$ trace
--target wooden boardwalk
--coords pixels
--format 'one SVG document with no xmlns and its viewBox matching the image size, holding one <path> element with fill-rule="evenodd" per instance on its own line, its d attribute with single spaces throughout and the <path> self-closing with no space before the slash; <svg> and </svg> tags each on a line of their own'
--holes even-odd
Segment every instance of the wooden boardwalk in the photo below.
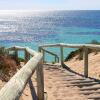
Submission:
<svg viewBox="0 0 100 100">
<path fill-rule="evenodd" d="M 0 91 L 0 100 L 15 100 L 19 99 L 21 95 L 25 93 L 25 98 L 22 97 L 21 99 L 24 100 L 36 100 L 37 97 L 38 99 L 39 100 L 100 100 L 100 81 L 88 78 L 88 71 L 89 73 L 88 66 L 88 53 L 89 49 L 98 50 L 100 51 L 100 45 L 81 44 L 67 44 L 61 43 L 59 44 L 55 44 L 39 46 L 39 52 L 37 52 L 27 47 L 23 47 L 15 46 L 7 49 L 9 53 L 13 51 L 15 52 L 15 57 L 17 60 L 18 56 L 18 51 L 23 51 L 25 56 L 25 63 L 26 63 L 11 79 Z M 82 48 L 83 50 L 84 68 L 84 76 L 86 77 L 81 76 L 76 73 L 73 73 L 73 71 L 62 68 L 63 66 L 64 68 L 64 48 Z M 51 54 L 54 57 L 55 63 L 60 63 L 62 67 L 57 66 L 59 65 L 43 65 L 47 60 L 45 56 L 45 53 Z M 48 47 L 55 47 L 59 48 L 60 52 L 60 54 L 59 56 L 56 54 L 52 52 L 47 50 Z M 25 86 L 28 91 L 29 88 L 31 93 L 28 93 L 23 92 L 24 88 Z M 44 99 L 44 87 L 47 94 L 45 95 L 46 99 Z M 26 83 L 29 83 L 28 90 L 27 88 Z M 34 76 L 37 78 L 34 78 L 33 77 L 33 73 L 36 72 Z M 44 74 L 43 72 L 43 66 L 44 66 Z M 36 84 L 37 85 L 34 85 L 34 81 Z M 33 97 L 30 99 L 28 98 Z M 35 93 L 35 97 L 34 95 Z"/>
<path fill-rule="evenodd" d="M 44 65 L 44 75 L 45 87 L 47 94 L 47 100 L 100 100 L 100 86 L 99 81 L 95 81 L 94 79 L 86 78 L 83 77 L 70 72 L 69 71 L 58 66 L 46 65 Z"/>
</svg>

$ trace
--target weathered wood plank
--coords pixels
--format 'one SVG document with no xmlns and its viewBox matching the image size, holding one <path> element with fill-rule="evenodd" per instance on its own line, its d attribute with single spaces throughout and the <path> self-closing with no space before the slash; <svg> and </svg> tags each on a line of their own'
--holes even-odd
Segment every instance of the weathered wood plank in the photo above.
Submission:
<svg viewBox="0 0 100 100">
<path fill-rule="evenodd" d="M 49 44 L 39 46 L 41 47 L 59 47 L 60 46 L 72 48 L 83 48 L 84 47 L 97 50 L 100 50 L 100 45 L 90 44 L 67 44 L 63 43 L 59 43 L 57 44 Z"/>
<path fill-rule="evenodd" d="M 96 93 L 100 94 L 100 91 L 81 91 L 80 94 L 88 95 L 91 94 L 98 94 Z"/>
<path fill-rule="evenodd" d="M 84 56 L 83 60 L 84 58 L 84 73 L 85 77 L 88 77 L 88 48 L 85 47 L 84 49 L 84 53 L 83 58 Z"/>
<path fill-rule="evenodd" d="M 59 62 L 59 58 L 58 55 L 52 52 L 45 49 L 41 48 L 41 50 L 45 51 L 45 52 L 54 56 L 58 59 Z"/>
<path fill-rule="evenodd" d="M 85 83 L 75 84 L 71 84 L 67 86 L 88 86 L 97 85 L 99 83 L 96 82 L 92 83 L 94 82 L 90 83 Z"/>
<path fill-rule="evenodd" d="M 90 83 L 95 81 L 93 80 L 84 80 L 82 81 L 83 80 L 79 81 L 71 82 L 72 84 L 77 83 L 77 84 L 80 83 Z"/>
<path fill-rule="evenodd" d="M 64 47 L 60 46 L 60 51 L 61 55 L 60 53 L 61 63 L 62 67 L 63 65 L 63 57 L 64 59 L 63 54 L 63 48 Z"/>
<path fill-rule="evenodd" d="M 25 63 L 27 63 L 28 62 L 30 58 L 30 54 L 25 50 Z"/>
<path fill-rule="evenodd" d="M 44 100 L 44 77 L 43 70 L 43 66 L 42 62 L 43 64 L 42 59 L 41 61 L 38 65 L 37 70 L 36 68 L 37 78 L 37 93 L 38 97 L 37 95 L 38 99 L 39 100 Z"/>
<path fill-rule="evenodd" d="M 38 55 L 36 55 L 27 62 L 26 65 L 21 68 L 11 79 L 0 91 L 0 100 L 12 100 L 19 99 L 20 95 L 22 94 L 23 90 L 28 82 L 28 81 L 32 75 L 40 61 L 41 61 L 42 57 L 42 54 L 38 53 Z M 42 65 L 41 66 L 42 68 Z"/>
<path fill-rule="evenodd" d="M 38 55 L 38 52 L 35 51 L 27 47 L 24 49 L 32 56 Z"/>
<path fill-rule="evenodd" d="M 90 90 L 96 90 L 100 89 L 100 87 L 98 86 L 96 87 L 89 87 L 80 89 L 81 91 Z"/>
<path fill-rule="evenodd" d="M 43 63 L 45 63 L 45 52 L 46 51 L 42 50 L 43 58 Z"/>
</svg>

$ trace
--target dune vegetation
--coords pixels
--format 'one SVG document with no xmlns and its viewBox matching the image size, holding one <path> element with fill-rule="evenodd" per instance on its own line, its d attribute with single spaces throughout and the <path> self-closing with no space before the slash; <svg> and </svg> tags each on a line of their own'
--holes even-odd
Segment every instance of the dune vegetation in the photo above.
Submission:
<svg viewBox="0 0 100 100">
<path fill-rule="evenodd" d="M 82 60 L 83 60 L 83 48 L 79 48 L 81 49 L 78 49 L 69 53 L 69 54 L 65 59 L 65 61 L 69 61 L 70 60 L 74 57 L 77 56 L 77 58 L 75 59 Z M 89 43 L 87 44 L 93 44 L 100 45 L 100 42 L 96 41 L 97 40 L 93 40 Z M 95 52 L 96 55 L 97 53 L 99 52 L 94 50 L 88 49 L 88 54 L 94 52 Z"/>
<path fill-rule="evenodd" d="M 17 71 L 20 67 L 20 61 L 25 61 L 21 58 L 18 58 L 16 61 L 14 53 L 10 54 L 9 55 L 7 51 L 4 47 L 0 47 L 0 79 L 3 81 L 8 81 Z"/>
</svg>

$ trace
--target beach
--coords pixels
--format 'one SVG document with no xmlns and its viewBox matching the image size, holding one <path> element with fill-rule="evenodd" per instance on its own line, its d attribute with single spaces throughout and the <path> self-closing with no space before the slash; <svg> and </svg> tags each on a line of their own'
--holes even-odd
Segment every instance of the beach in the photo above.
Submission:
<svg viewBox="0 0 100 100">
<path fill-rule="evenodd" d="M 88 56 L 88 60 L 89 58 L 88 62 L 89 66 L 88 64 L 89 71 L 88 69 L 89 75 L 89 77 L 100 79 L 100 55 L 99 51 L 96 55 L 96 53 L 90 53 Z M 69 61 L 65 62 L 65 63 L 69 68 L 78 73 L 83 74 L 84 74 L 84 61 L 82 60 L 76 60 L 77 56 L 73 58 Z"/>
</svg>

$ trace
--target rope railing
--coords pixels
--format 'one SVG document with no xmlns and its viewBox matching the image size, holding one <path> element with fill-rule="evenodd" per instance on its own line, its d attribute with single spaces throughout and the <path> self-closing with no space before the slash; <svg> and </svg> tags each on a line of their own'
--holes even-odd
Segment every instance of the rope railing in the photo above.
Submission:
<svg viewBox="0 0 100 100">
<path fill-rule="evenodd" d="M 0 100 L 18 100 L 23 92 L 24 89 L 26 85 L 29 81 L 35 70 L 36 70 L 37 82 L 37 96 L 38 100 L 44 100 L 44 84 L 43 71 L 42 56 L 43 58 L 42 54 L 32 50 L 33 49 L 31 49 L 27 47 L 14 46 L 16 47 L 7 48 L 8 51 L 12 51 L 12 50 L 16 51 L 17 57 L 18 55 L 18 50 L 21 50 L 25 52 L 25 58 L 26 64 L 11 78 L 0 91 Z M 30 56 L 32 56 L 31 60 L 30 57 Z"/>
</svg>

